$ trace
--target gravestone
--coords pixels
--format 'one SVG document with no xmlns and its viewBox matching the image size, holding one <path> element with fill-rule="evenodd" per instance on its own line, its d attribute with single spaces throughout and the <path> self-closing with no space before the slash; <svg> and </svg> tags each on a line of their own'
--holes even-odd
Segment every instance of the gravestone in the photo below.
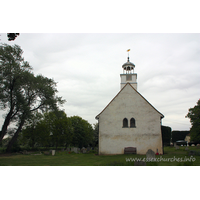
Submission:
<svg viewBox="0 0 200 200">
<path fill-rule="evenodd" d="M 137 153 L 136 147 L 125 147 L 124 150 L 124 154 L 136 154 L 136 151 Z"/>
<path fill-rule="evenodd" d="M 87 152 L 90 152 L 90 147 L 88 145 L 87 150 Z"/>
<path fill-rule="evenodd" d="M 135 161 L 134 164 L 134 166 L 146 166 L 146 162 L 142 161 Z"/>
<path fill-rule="evenodd" d="M 44 155 L 50 155 L 50 151 L 44 151 L 44 153 L 43 151 Z"/>
<path fill-rule="evenodd" d="M 66 148 L 67 153 L 68 152 L 72 150 L 68 147 L 69 148 Z"/>
<path fill-rule="evenodd" d="M 149 149 L 146 153 L 146 158 L 149 159 L 154 159 L 155 157 L 155 152 L 153 150 Z"/>
<path fill-rule="evenodd" d="M 75 147 L 73 148 L 73 152 L 78 153 L 78 149 L 79 148 Z"/>
<path fill-rule="evenodd" d="M 177 151 L 179 148 L 178 144 L 175 148 L 176 148 Z"/>
<path fill-rule="evenodd" d="M 190 149 L 188 148 L 187 146 L 185 149 L 186 151 Z"/>
<path fill-rule="evenodd" d="M 81 150 L 82 153 L 86 153 L 86 148 L 84 146 Z"/>
<path fill-rule="evenodd" d="M 54 157 L 55 153 L 55 150 L 52 150 L 52 154 Z"/>
</svg>

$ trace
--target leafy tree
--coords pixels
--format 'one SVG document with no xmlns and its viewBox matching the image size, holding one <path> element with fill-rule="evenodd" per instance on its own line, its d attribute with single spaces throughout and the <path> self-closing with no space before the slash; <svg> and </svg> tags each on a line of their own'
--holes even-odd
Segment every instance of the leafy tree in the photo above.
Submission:
<svg viewBox="0 0 200 200">
<path fill-rule="evenodd" d="M 23 52 L 18 45 L 10 46 L 5 44 L 0 47 L 0 81 L 1 89 L 0 104 L 1 108 L 9 110 L 8 111 L 1 131 L 0 142 L 7 131 L 8 126 L 11 122 L 15 122 L 17 128 L 14 134 L 7 147 L 7 151 L 10 151 L 12 146 L 16 141 L 19 134 L 23 126 L 27 119 L 31 117 L 34 111 L 39 110 L 43 111 L 54 110 L 58 110 L 58 103 L 63 104 L 64 102 L 61 97 L 57 97 L 56 94 L 57 93 L 56 84 L 54 80 L 44 77 L 41 75 L 36 76 L 31 72 L 31 68 L 27 61 L 26 63 L 22 57 Z"/>
<path fill-rule="evenodd" d="M 41 134 L 39 127 L 38 127 L 40 122 L 42 119 L 43 115 L 41 113 L 37 112 L 35 112 L 26 122 L 24 126 L 25 126 L 22 131 L 22 141 L 23 145 L 26 145 L 33 148 L 36 146 L 34 145 L 40 144 L 40 132 Z M 45 139 L 48 140 L 48 137 Z"/>
<path fill-rule="evenodd" d="M 20 34 L 18 33 L 7 33 L 8 40 L 10 41 L 15 40 L 15 38 Z"/>
<path fill-rule="evenodd" d="M 93 146 L 97 146 L 98 145 L 99 131 L 99 123 L 98 122 L 94 124 L 94 141 Z"/>
<path fill-rule="evenodd" d="M 8 127 L 11 121 L 15 119 L 15 117 L 18 112 L 20 108 L 20 105 L 21 104 L 17 103 L 21 101 L 21 97 L 20 92 L 22 89 L 24 83 L 22 81 L 24 78 L 26 73 L 30 73 L 31 68 L 28 62 L 24 61 L 24 59 L 22 55 L 23 52 L 19 46 L 15 45 L 13 47 L 6 44 L 5 44 L 1 46 L 0 47 L 0 108 L 3 110 L 8 110 L 2 128 L 0 137 L 0 141 L 2 140 L 4 136 L 7 132 Z"/>
<path fill-rule="evenodd" d="M 200 141 L 200 98 L 197 103 L 197 105 L 196 105 L 192 108 L 190 108 L 188 113 L 186 117 L 191 119 L 190 120 L 192 126 L 190 130 L 190 134 L 192 142 L 193 141 Z"/>
<path fill-rule="evenodd" d="M 31 120 L 29 125 L 28 125 L 24 128 L 22 132 L 24 140 L 28 140 L 29 142 L 28 144 L 32 147 L 36 146 L 34 145 L 46 147 L 53 146 L 57 148 L 59 146 L 67 146 L 71 144 L 71 142 L 73 135 L 73 129 L 71 123 L 71 122 L 67 117 L 64 111 L 53 111 L 51 112 L 45 113 L 42 117 L 37 114 L 34 118 L 36 119 Z"/>
<path fill-rule="evenodd" d="M 94 132 L 91 124 L 90 124 L 85 120 L 78 116 L 74 116 L 69 118 L 72 124 L 73 130 L 74 136 L 73 134 L 72 144 L 73 146 L 77 146 L 81 148 L 81 147 L 85 147 L 93 144 L 94 136 Z"/>
<path fill-rule="evenodd" d="M 70 145 L 72 140 L 73 134 L 73 129 L 71 123 L 71 122 L 67 117 L 64 111 L 57 111 L 55 112 L 50 112 L 45 114 L 44 119 L 44 123 L 46 124 L 47 128 L 49 131 L 50 138 L 52 146 L 55 146 L 57 150 L 58 145 L 59 146 L 66 146 Z"/>
<path fill-rule="evenodd" d="M 165 126 L 161 126 L 162 136 L 162 140 L 163 146 L 166 145 L 170 146 L 168 145 L 170 145 L 171 135 L 171 127 Z"/>
</svg>

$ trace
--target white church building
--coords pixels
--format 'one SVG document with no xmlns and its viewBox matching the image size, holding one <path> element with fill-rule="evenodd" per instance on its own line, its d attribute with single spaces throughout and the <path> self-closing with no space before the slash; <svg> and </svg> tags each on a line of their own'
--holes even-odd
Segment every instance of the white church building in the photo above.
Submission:
<svg viewBox="0 0 200 200">
<path fill-rule="evenodd" d="M 150 149 L 163 155 L 162 141 L 161 128 L 161 121 L 164 116 L 149 103 L 137 90 L 137 75 L 134 71 L 135 65 L 129 61 L 129 56 L 126 63 L 122 65 L 123 70 L 123 74 L 120 74 L 121 80 L 121 89 L 119 92 L 102 111 L 96 117 L 99 123 L 99 155 L 124 154 L 125 148 L 130 147 L 135 147 L 137 154 L 145 154 Z"/>
</svg>

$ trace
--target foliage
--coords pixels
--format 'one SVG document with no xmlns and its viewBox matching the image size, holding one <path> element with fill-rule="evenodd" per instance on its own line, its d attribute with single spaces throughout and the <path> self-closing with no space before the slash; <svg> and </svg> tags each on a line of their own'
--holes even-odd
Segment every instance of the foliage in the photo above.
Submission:
<svg viewBox="0 0 200 200">
<path fill-rule="evenodd" d="M 99 123 L 98 122 L 94 124 L 94 146 L 97 146 L 98 145 L 99 131 Z"/>
<path fill-rule="evenodd" d="M 78 116 L 74 116 L 69 118 L 71 122 L 73 129 L 73 133 L 74 133 L 72 141 L 72 146 L 76 146 L 80 148 L 82 147 L 86 147 L 90 145 L 93 145 L 94 137 L 94 132 L 91 124 L 90 124 L 85 120 Z"/>
<path fill-rule="evenodd" d="M 200 98 L 197 103 L 197 105 L 192 108 L 190 108 L 188 113 L 186 117 L 191 119 L 190 120 L 192 126 L 190 130 L 190 134 L 192 142 L 193 141 L 200 141 Z"/>
<path fill-rule="evenodd" d="M 16 127 L 16 130 L 14 134 L 7 147 L 7 151 L 10 151 L 11 148 L 16 141 L 20 132 L 23 127 L 25 122 L 31 117 L 36 110 L 46 111 L 51 110 L 58 110 L 58 103 L 63 104 L 64 102 L 61 97 L 57 97 L 56 94 L 58 92 L 56 88 L 56 84 L 53 79 L 47 78 L 41 75 L 36 76 L 31 72 L 31 68 L 28 62 L 26 62 L 22 56 L 23 51 L 18 45 L 10 46 L 4 43 L 0 48 L 0 107 L 5 110 L 8 110 L 2 127 L 0 138 L 0 143 L 7 131 L 8 127 L 11 123 L 15 123 Z"/>
<path fill-rule="evenodd" d="M 165 126 L 161 126 L 162 135 L 162 139 L 163 145 L 168 145 L 169 146 L 170 145 L 171 137 L 171 127 Z"/>
<path fill-rule="evenodd" d="M 67 146 L 72 143 L 71 142 L 73 135 L 73 129 L 70 121 L 67 117 L 64 111 L 60 111 L 56 110 L 58 111 L 52 111 L 39 116 L 38 114 L 33 118 L 31 123 L 22 131 L 23 137 L 25 141 L 28 141 L 28 145 L 32 147 L 32 148 L 36 146 L 42 146 L 44 147 L 55 146 L 57 150 L 58 145 L 59 146 Z"/>
</svg>

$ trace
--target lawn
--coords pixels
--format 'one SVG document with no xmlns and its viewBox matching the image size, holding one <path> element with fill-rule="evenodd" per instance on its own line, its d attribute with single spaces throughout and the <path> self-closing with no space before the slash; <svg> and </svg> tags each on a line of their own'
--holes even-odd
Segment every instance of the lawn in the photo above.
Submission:
<svg viewBox="0 0 200 200">
<path fill-rule="evenodd" d="M 14 154 L 0 154 L 0 166 L 118 166 L 133 166 L 134 164 L 133 159 L 146 159 L 146 155 L 135 155 L 131 154 L 125 155 L 102 155 L 100 156 L 93 153 L 80 154 L 57 151 L 54 156 L 50 155 L 39 154 L 39 152 L 32 152 L 31 154 L 27 155 L 12 153 Z M 150 162 L 146 162 L 146 166 L 188 166 L 186 165 L 193 166 L 200 166 L 200 149 L 197 147 L 187 147 L 190 149 L 185 151 L 185 147 L 181 147 L 177 150 L 173 147 L 164 147 L 164 155 L 156 155 L 157 161 Z M 195 155 L 189 155 L 189 151 L 195 151 Z M 187 161 L 190 159 L 192 161 Z"/>
</svg>

